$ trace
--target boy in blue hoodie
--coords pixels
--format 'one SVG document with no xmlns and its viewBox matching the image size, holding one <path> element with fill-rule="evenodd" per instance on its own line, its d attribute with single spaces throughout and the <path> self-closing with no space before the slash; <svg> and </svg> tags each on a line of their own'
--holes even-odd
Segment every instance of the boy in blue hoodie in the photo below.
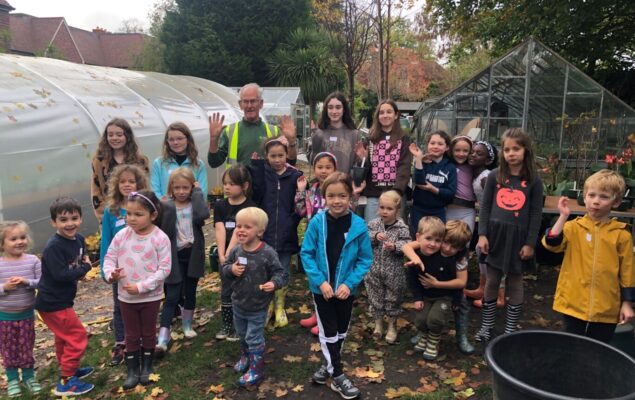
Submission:
<svg viewBox="0 0 635 400">
<path fill-rule="evenodd" d="M 366 224 L 362 218 L 351 212 L 350 205 L 353 190 L 351 178 L 345 173 L 335 172 L 324 181 L 321 188 L 322 194 L 326 201 L 326 208 L 311 219 L 307 228 L 301 250 L 301 258 L 314 300 L 319 330 L 319 339 L 326 364 L 313 374 L 312 380 L 319 384 L 325 384 L 328 378 L 332 376 L 331 389 L 339 393 L 344 399 L 352 399 L 358 397 L 360 392 L 344 374 L 341 359 L 341 351 L 343 342 L 346 337 L 351 318 L 355 291 L 372 264 L 372 248 Z"/>
</svg>

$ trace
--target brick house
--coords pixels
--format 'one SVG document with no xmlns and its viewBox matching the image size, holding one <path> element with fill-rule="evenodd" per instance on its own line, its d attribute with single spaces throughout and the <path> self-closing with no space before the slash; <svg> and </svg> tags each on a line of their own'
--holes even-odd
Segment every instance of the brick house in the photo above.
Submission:
<svg viewBox="0 0 635 400">
<path fill-rule="evenodd" d="M 6 52 L 20 55 L 54 57 L 77 63 L 120 68 L 132 68 L 138 55 L 142 53 L 145 41 L 149 39 L 147 35 L 139 33 L 111 33 L 97 27 L 92 32 L 69 26 L 64 17 L 52 17 L 42 18 L 20 13 L 9 13 L 15 9 L 5 0 L 0 0 L 0 31 L 8 32 L 10 36 L 0 35 L 0 41 L 4 37 L 7 42 Z"/>
</svg>

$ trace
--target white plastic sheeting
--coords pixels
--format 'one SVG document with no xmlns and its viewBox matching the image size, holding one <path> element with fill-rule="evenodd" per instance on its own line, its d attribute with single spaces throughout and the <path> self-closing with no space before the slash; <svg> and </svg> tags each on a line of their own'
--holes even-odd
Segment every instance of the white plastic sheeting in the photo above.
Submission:
<svg viewBox="0 0 635 400">
<path fill-rule="evenodd" d="M 238 96 L 230 89 L 211 81 L 197 78 L 83 65 L 52 59 L 0 54 L 0 221 L 19 219 L 27 221 L 34 233 L 37 251 L 41 249 L 52 232 L 48 208 L 51 202 L 59 196 L 71 196 L 77 198 L 83 206 L 84 223 L 82 229 L 83 234 L 93 234 L 98 228 L 90 200 L 91 161 L 106 123 L 115 117 L 126 119 L 132 127 L 141 150 L 151 161 L 160 154 L 162 140 L 168 124 L 178 121 L 184 122 L 192 131 L 199 150 L 199 156 L 205 163 L 209 141 L 207 116 L 214 112 L 223 113 L 226 123 L 236 122 L 242 115 L 238 105 Z M 221 168 L 214 170 L 208 169 L 211 190 L 220 183 Z"/>
</svg>

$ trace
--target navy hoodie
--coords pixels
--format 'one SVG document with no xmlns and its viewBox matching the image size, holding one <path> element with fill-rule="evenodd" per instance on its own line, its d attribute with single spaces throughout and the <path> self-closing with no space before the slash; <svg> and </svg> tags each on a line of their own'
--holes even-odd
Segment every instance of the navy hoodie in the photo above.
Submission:
<svg viewBox="0 0 635 400">
<path fill-rule="evenodd" d="M 259 208 L 263 209 L 268 215 L 269 219 L 263 240 L 279 253 L 297 253 L 299 249 L 297 229 L 301 217 L 295 213 L 295 196 L 297 189 L 297 179 L 304 173 L 289 165 L 283 174 L 279 175 L 263 160 L 258 160 L 252 160 L 248 168 L 252 176 L 253 194 L 252 198 Z"/>
<path fill-rule="evenodd" d="M 414 168 L 413 180 L 415 185 L 424 184 L 428 181 L 439 189 L 439 193 L 435 194 L 429 191 L 415 187 L 413 193 L 413 205 L 422 210 L 443 208 L 452 202 L 456 194 L 457 180 L 456 166 L 445 156 L 438 162 L 423 163 L 423 169 Z"/>
</svg>

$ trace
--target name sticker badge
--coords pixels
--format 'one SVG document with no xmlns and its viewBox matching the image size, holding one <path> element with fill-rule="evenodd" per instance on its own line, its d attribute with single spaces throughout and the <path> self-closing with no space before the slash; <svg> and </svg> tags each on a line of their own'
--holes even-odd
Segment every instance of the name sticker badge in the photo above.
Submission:
<svg viewBox="0 0 635 400">
<path fill-rule="evenodd" d="M 586 236 L 586 240 L 589 242 L 593 241 L 592 240 L 592 235 L 589 233 L 587 233 Z"/>
<path fill-rule="evenodd" d="M 236 224 L 234 221 L 229 221 L 225 222 L 225 228 L 235 228 Z"/>
<path fill-rule="evenodd" d="M 247 258 L 245 257 L 238 257 L 238 263 L 241 265 L 246 266 L 247 264 Z"/>
<path fill-rule="evenodd" d="M 334 142 L 335 142 L 339 139 L 338 138 L 334 136 L 330 136 L 332 137 L 329 137 L 329 141 Z"/>
<path fill-rule="evenodd" d="M 390 141 L 390 135 L 386 135 L 385 139 L 386 141 Z"/>
<path fill-rule="evenodd" d="M 125 225 L 126 221 L 123 217 L 122 219 L 118 219 L 115 224 L 116 227 L 119 227 Z"/>
</svg>

